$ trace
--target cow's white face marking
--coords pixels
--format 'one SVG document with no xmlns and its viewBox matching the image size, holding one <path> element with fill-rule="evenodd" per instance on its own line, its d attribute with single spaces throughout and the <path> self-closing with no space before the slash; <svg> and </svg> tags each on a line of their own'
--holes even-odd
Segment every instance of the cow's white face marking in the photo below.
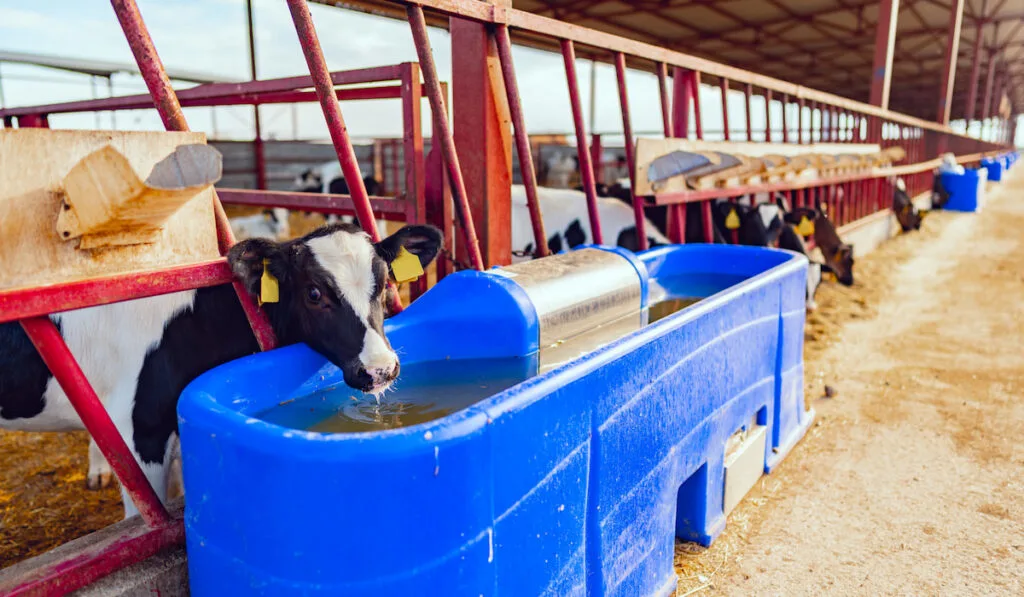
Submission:
<svg viewBox="0 0 1024 597">
<path fill-rule="evenodd" d="M 398 366 L 398 358 L 385 339 L 380 322 L 372 320 L 371 312 L 377 301 L 376 295 L 375 266 L 376 250 L 365 233 L 339 231 L 332 234 L 313 238 L 306 243 L 319 265 L 334 278 L 334 282 L 343 299 L 351 308 L 365 328 L 361 351 L 358 358 L 362 366 L 373 381 L 372 393 L 387 390 L 394 378 L 394 373 Z"/>
<path fill-rule="evenodd" d="M 772 221 L 776 218 L 780 216 L 780 211 L 778 206 L 773 204 L 762 204 L 757 206 L 758 212 L 766 229 L 770 228 Z"/>
</svg>

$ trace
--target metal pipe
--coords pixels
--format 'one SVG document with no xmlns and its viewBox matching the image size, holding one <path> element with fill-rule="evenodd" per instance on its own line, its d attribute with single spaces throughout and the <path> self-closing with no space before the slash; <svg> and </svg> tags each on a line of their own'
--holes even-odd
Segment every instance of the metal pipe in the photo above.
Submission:
<svg viewBox="0 0 1024 597">
<path fill-rule="evenodd" d="M 173 131 L 189 131 L 188 126 L 175 93 L 136 4 L 135 0 L 110 0 L 152 98 L 166 130 Z"/>
<path fill-rule="evenodd" d="M 753 141 L 752 123 L 751 114 L 751 105 L 752 85 L 748 82 L 744 87 L 745 107 L 746 125 L 747 141 Z"/>
<path fill-rule="evenodd" d="M 876 25 L 875 44 L 872 72 L 873 76 L 870 89 L 870 103 L 883 109 L 888 109 L 891 84 L 892 66 L 899 9 L 899 0 L 880 0 Z"/>
<path fill-rule="evenodd" d="M 728 106 L 728 100 L 729 80 L 723 77 L 720 80 L 720 86 L 722 101 L 723 137 L 725 141 L 730 141 L 729 111 Z"/>
<path fill-rule="evenodd" d="M 110 0 L 157 110 L 166 129 L 170 131 L 189 131 L 188 125 L 174 91 L 136 4 L 134 0 Z M 256 305 L 240 281 L 234 281 L 233 286 L 262 351 L 272 349 L 277 343 L 269 322 Z M 235 241 L 228 219 L 220 202 L 215 196 L 213 204 L 220 253 L 225 255 Z"/>
<path fill-rule="evenodd" d="M 341 110 L 335 97 L 335 93 L 329 70 L 324 57 L 306 0 L 286 0 L 313 83 L 341 168 L 354 202 L 358 218 L 362 227 L 376 244 L 380 240 L 365 185 L 362 179 L 357 158 L 350 140 Z"/>
<path fill-rule="evenodd" d="M 599 245 L 603 244 L 592 161 L 588 148 L 586 131 L 583 116 L 575 64 L 575 55 L 573 43 L 567 40 L 561 40 L 561 46 L 567 81 L 577 143 L 577 153 L 584 192 L 586 196 L 588 213 L 592 234 L 592 242 Z M 626 137 L 627 154 L 631 143 L 631 137 Z M 625 82 L 620 79 L 620 88 Z"/>
<path fill-rule="evenodd" d="M 515 143 L 517 151 L 536 246 L 536 257 L 543 257 L 550 254 L 537 195 L 537 184 L 515 72 L 508 29 L 506 25 L 495 25 L 494 34 L 511 117 L 514 128 Z"/>
<path fill-rule="evenodd" d="M 949 124 L 952 103 L 954 83 L 958 59 L 959 42 L 960 38 L 964 4 L 964 0 L 952 0 L 950 8 L 950 20 L 947 38 L 945 58 L 939 102 L 937 110 L 937 121 L 945 126 Z"/>
<path fill-rule="evenodd" d="M 804 144 L 804 137 L 803 133 L 804 119 L 805 101 L 803 97 L 798 97 L 797 130 L 797 144 Z"/>
<path fill-rule="evenodd" d="M 698 71 L 689 71 L 688 78 L 690 84 L 693 107 L 692 109 L 694 118 L 695 135 L 698 140 L 703 140 L 703 131 L 701 113 L 701 106 L 699 92 L 701 73 Z"/>
<path fill-rule="evenodd" d="M 615 64 L 618 92 L 622 117 L 625 140 L 625 149 L 634 217 L 637 236 L 638 247 L 641 251 L 649 249 L 646 228 L 646 223 L 643 200 L 637 197 L 635 191 L 636 187 L 635 174 L 635 156 L 633 144 L 633 133 L 630 114 L 626 81 L 626 67 L 624 53 L 615 53 Z"/>
<path fill-rule="evenodd" d="M 771 133 L 771 111 L 772 91 L 766 88 L 764 97 L 765 101 L 765 117 L 766 121 L 765 126 L 765 140 L 768 144 L 772 142 Z"/>
<path fill-rule="evenodd" d="M 667 83 L 667 65 L 662 61 L 657 64 L 657 76 L 658 80 L 660 101 L 662 113 L 664 134 L 666 138 L 671 137 L 673 131 L 671 111 L 671 105 L 669 99 Z"/>
<path fill-rule="evenodd" d="M 789 134 L 787 116 L 789 101 L 788 95 L 783 95 L 781 103 L 782 111 L 781 117 L 782 127 L 782 140 L 785 144 L 789 142 Z"/>
<path fill-rule="evenodd" d="M 84 425 L 109 463 L 140 514 L 149 526 L 158 527 L 170 524 L 171 518 L 143 473 L 138 462 L 132 457 L 127 445 L 67 346 L 55 324 L 46 315 L 21 320 L 21 325 L 51 373 L 61 386 Z"/>
<path fill-rule="evenodd" d="M 433 139 L 440 140 L 439 147 L 443 156 L 460 226 L 466 243 L 471 264 L 475 270 L 483 270 L 484 266 L 460 163 L 449 121 L 442 91 L 427 32 L 424 15 L 421 7 L 417 5 L 408 5 L 407 13 L 431 110 L 433 126 Z"/>
</svg>

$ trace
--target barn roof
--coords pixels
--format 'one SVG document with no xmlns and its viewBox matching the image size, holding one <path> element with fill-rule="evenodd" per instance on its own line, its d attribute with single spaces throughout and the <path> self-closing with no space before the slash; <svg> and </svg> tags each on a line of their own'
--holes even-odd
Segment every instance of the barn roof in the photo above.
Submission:
<svg viewBox="0 0 1024 597">
<path fill-rule="evenodd" d="M 868 102 L 880 0 L 513 0 L 514 8 L 657 45 L 859 101 Z M 1016 112 L 1024 108 L 1024 0 L 965 0 L 955 80 L 952 119 L 963 118 L 976 39 L 981 36 L 978 103 L 983 99 L 989 60 L 995 60 L 993 103 L 998 104 L 1004 90 Z M 935 121 L 953 0 L 902 0 L 899 4 L 890 107 L 896 111 Z M 391 16 L 404 14 L 386 0 L 315 0 L 323 4 L 338 5 Z"/>
</svg>

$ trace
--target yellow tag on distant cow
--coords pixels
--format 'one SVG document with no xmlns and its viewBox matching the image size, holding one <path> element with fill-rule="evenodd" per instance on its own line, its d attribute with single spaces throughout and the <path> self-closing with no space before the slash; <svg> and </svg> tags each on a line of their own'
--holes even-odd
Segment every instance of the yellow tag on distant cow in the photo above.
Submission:
<svg viewBox="0 0 1024 597">
<path fill-rule="evenodd" d="M 263 259 L 263 273 L 261 277 L 260 304 L 269 303 L 275 303 L 279 302 L 279 285 L 278 281 L 269 271 L 269 259 Z"/>
<path fill-rule="evenodd" d="M 725 220 L 725 227 L 729 230 L 737 230 L 740 226 L 740 220 L 738 215 L 735 209 L 731 209 Z"/>
<path fill-rule="evenodd" d="M 814 223 L 805 216 L 803 216 L 800 221 L 796 229 L 797 233 L 801 236 L 806 237 L 812 236 L 815 231 Z"/>
<path fill-rule="evenodd" d="M 401 247 L 397 256 L 391 263 L 391 269 L 393 277 L 397 283 L 404 283 L 418 278 L 423 275 L 424 271 L 418 257 L 409 252 L 405 247 Z"/>
</svg>

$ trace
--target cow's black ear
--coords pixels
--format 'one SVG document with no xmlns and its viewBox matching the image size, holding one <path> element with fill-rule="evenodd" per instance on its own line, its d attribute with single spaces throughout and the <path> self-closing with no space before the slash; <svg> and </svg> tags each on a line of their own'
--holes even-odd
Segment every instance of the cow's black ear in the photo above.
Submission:
<svg viewBox="0 0 1024 597">
<path fill-rule="evenodd" d="M 404 247 L 407 251 L 417 256 L 422 266 L 426 267 L 436 256 L 439 251 L 443 241 L 443 236 L 440 230 L 432 226 L 422 225 L 410 225 L 404 227 L 395 233 L 379 242 L 375 246 L 377 254 L 389 264 L 398 256 L 400 249 Z"/>
<path fill-rule="evenodd" d="M 228 262 L 235 276 L 240 280 L 251 295 L 258 296 L 260 292 L 260 283 L 264 268 L 264 259 L 268 263 L 270 274 L 280 281 L 287 278 L 287 269 L 281 245 L 269 240 L 258 238 L 245 240 L 233 246 L 228 253 Z"/>
</svg>

